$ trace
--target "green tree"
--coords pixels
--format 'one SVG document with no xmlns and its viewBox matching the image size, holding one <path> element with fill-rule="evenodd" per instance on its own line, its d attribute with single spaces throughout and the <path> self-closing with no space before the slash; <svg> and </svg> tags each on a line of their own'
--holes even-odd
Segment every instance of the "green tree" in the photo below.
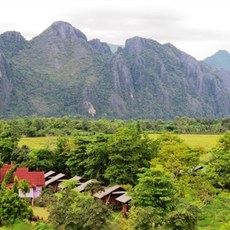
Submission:
<svg viewBox="0 0 230 230">
<path fill-rule="evenodd" d="M 32 150 L 29 155 L 30 155 L 30 160 L 29 158 L 28 166 L 33 170 L 40 171 L 38 170 L 45 171 L 54 170 L 55 166 L 55 156 L 53 151 L 46 149 L 41 149 L 37 150 Z"/>
<path fill-rule="evenodd" d="M 85 152 L 86 158 L 83 162 L 85 166 L 85 171 L 83 175 L 87 178 L 94 178 L 100 181 L 105 181 L 104 175 L 109 163 L 108 143 L 108 136 L 106 135 L 96 135 L 95 140 L 94 142 L 89 144 L 87 147 L 86 154 Z"/>
<path fill-rule="evenodd" d="M 53 170 L 57 171 L 55 172 L 63 173 L 66 175 L 70 175 L 70 171 L 68 165 L 67 167 L 66 163 L 69 157 L 69 153 L 72 147 L 73 149 L 74 145 L 70 139 L 66 138 L 58 138 L 57 140 L 56 147 L 54 151 L 54 166 Z"/>
<path fill-rule="evenodd" d="M 149 206 L 157 209 L 161 211 L 163 215 L 170 211 L 174 208 L 175 202 L 175 188 L 172 181 L 171 175 L 166 172 L 162 166 L 158 164 L 154 167 L 150 167 L 149 169 L 144 169 L 143 172 L 138 174 L 139 178 L 138 183 L 134 188 L 133 197 L 132 201 L 135 206 L 143 207 L 147 207 Z"/>
<path fill-rule="evenodd" d="M 20 198 L 18 194 L 19 184 L 16 178 L 14 180 L 14 184 L 12 189 L 1 189 L 0 192 L 0 225 L 5 225 L 12 224 L 17 220 L 31 219 L 33 214 L 32 210 L 29 206 L 28 200 Z"/>
<path fill-rule="evenodd" d="M 92 142 L 92 138 L 88 137 L 89 136 L 85 137 L 85 136 L 83 137 L 79 137 L 75 139 L 75 147 L 71 149 L 68 155 L 68 159 L 66 162 L 67 168 L 68 166 L 71 174 L 72 175 L 76 175 L 76 174 L 81 176 L 84 175 L 84 174 L 86 170 L 85 160 L 87 159 L 87 155 L 86 153 L 88 145 L 88 144 Z"/>
<path fill-rule="evenodd" d="M 119 131 L 111 136 L 108 141 L 108 145 L 107 149 L 109 156 L 108 155 L 109 162 L 107 167 L 105 171 L 105 178 L 109 180 L 110 183 L 127 184 L 135 185 L 137 182 L 137 174 L 140 168 L 149 167 L 150 161 L 154 156 L 154 148 L 153 143 L 147 136 L 143 136 L 134 128 L 122 128 L 124 129 L 119 129 Z"/>
<path fill-rule="evenodd" d="M 166 170 L 170 171 L 176 178 L 181 176 L 181 175 L 193 172 L 193 171 L 197 165 L 198 167 L 200 154 L 199 150 L 193 149 L 187 146 L 186 144 L 182 143 L 176 143 L 170 142 L 165 144 L 165 145 L 161 147 L 158 153 L 158 159 L 160 163 L 164 166 Z"/>
<path fill-rule="evenodd" d="M 210 176 L 213 180 L 213 184 L 217 187 L 226 189 L 230 190 L 230 166 L 229 168 L 230 162 L 230 131 L 228 131 L 219 141 L 217 145 L 213 150 L 212 148 L 212 158 L 208 166 L 209 171 L 208 171 Z"/>
<path fill-rule="evenodd" d="M 175 210 L 172 211 L 169 215 L 166 226 L 166 229 L 171 230 L 196 230 L 198 226 L 197 225 L 199 209 L 195 206 L 193 205 L 189 205 L 182 203 L 180 203 Z"/>
<path fill-rule="evenodd" d="M 95 230 L 102 229 L 106 227 L 108 218 L 109 218 L 111 213 L 107 206 L 106 206 L 99 200 L 94 200 L 93 197 L 88 194 L 79 192 L 75 190 L 69 189 L 71 188 L 66 188 L 66 189 L 58 193 L 55 200 L 50 208 L 49 222 L 56 228 L 62 228 L 68 230 Z"/>
<path fill-rule="evenodd" d="M 127 228 L 123 228 L 126 229 L 145 230 L 149 230 L 158 229 L 156 228 L 163 224 L 161 215 L 159 215 L 158 210 L 155 208 L 150 206 L 144 207 L 138 207 L 132 206 L 129 212 L 129 217 L 127 223 Z"/>
</svg>

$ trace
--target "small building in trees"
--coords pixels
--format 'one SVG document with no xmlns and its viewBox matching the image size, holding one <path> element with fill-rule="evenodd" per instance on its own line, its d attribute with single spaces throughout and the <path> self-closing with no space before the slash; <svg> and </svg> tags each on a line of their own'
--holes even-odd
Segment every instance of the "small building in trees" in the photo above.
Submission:
<svg viewBox="0 0 230 230">
<path fill-rule="evenodd" d="M 84 182 L 79 185 L 75 188 L 73 189 L 80 191 L 78 192 L 83 192 L 87 186 L 88 185 L 93 183 L 97 183 L 98 181 L 95 179 L 91 179 L 89 180 Z"/>
<path fill-rule="evenodd" d="M 48 176 L 46 181 L 45 182 L 45 186 L 48 187 L 52 187 L 53 192 L 57 192 L 58 191 L 58 187 L 59 185 L 62 181 L 67 179 L 68 178 L 64 175 L 66 174 L 59 173 L 59 174 L 52 176 Z"/>
<path fill-rule="evenodd" d="M 121 202 L 117 201 L 116 199 L 122 195 L 125 194 L 125 189 L 118 185 L 113 185 L 115 186 L 104 187 L 104 191 L 100 191 L 94 194 L 93 196 L 98 199 L 102 200 L 103 203 L 107 205 L 111 205 L 114 211 L 120 211 L 122 208 Z"/>
<path fill-rule="evenodd" d="M 49 171 L 45 173 L 45 179 L 47 182 L 47 180 L 51 178 L 49 177 L 52 177 L 57 174 L 53 171 Z"/>
<path fill-rule="evenodd" d="M 77 176 L 71 177 L 73 178 L 62 180 L 65 181 L 75 181 L 77 186 L 79 186 L 79 184 L 81 184 L 86 181 L 81 177 L 76 175 Z M 60 189 L 64 189 L 67 187 L 65 185 L 61 184 L 59 184 L 58 187 Z"/>
<path fill-rule="evenodd" d="M 116 198 L 116 201 L 120 202 L 122 207 L 121 213 L 122 211 L 123 217 L 125 217 L 126 219 L 127 215 L 127 214 L 129 210 L 129 204 L 132 198 L 132 197 L 127 195 L 127 193 L 124 193 L 124 194 Z"/>
<path fill-rule="evenodd" d="M 9 184 L 6 185 L 6 187 L 10 189 L 13 185 L 14 177 L 18 177 L 17 178 L 19 182 L 23 180 L 27 181 L 29 186 L 29 191 L 26 193 L 24 194 L 19 188 L 19 197 L 26 198 L 30 198 L 33 206 L 34 197 L 35 199 L 41 195 L 42 187 L 46 186 L 45 185 L 45 176 L 44 172 L 30 172 L 28 168 L 17 168 L 15 172 L 13 174 L 13 178 L 11 178 Z M 1 185 L 8 171 L 9 170 L 14 167 L 16 166 L 12 165 L 5 164 L 0 170 L 0 183 Z"/>
</svg>

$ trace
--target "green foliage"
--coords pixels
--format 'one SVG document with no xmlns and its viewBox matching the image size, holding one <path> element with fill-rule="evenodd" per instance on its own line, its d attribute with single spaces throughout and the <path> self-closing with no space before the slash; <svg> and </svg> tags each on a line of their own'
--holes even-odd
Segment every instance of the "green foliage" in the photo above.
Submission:
<svg viewBox="0 0 230 230">
<path fill-rule="evenodd" d="M 17 220 L 14 224 L 9 226 L 9 229 L 18 230 L 23 230 L 21 229 L 26 230 L 32 230 L 34 229 L 32 225 L 28 223 L 25 223 L 27 222 L 21 220 Z"/>
<path fill-rule="evenodd" d="M 45 223 L 41 221 L 40 221 L 37 223 L 36 224 L 33 228 L 33 230 L 55 230 L 53 228 L 46 223 Z"/>
<path fill-rule="evenodd" d="M 158 213 L 159 210 L 156 208 L 150 206 L 142 207 L 137 207 L 133 206 L 130 211 L 127 225 L 127 230 L 131 229 L 140 230 L 149 230 L 158 229 L 159 226 L 162 225 L 162 221 L 161 213 Z"/>
<path fill-rule="evenodd" d="M 220 228 L 220 230 L 229 230 L 230 228 L 230 221 L 227 223 L 223 224 Z"/>
<path fill-rule="evenodd" d="M 172 181 L 170 174 L 165 171 L 161 165 L 156 165 L 155 167 L 151 167 L 148 169 L 143 170 L 143 173 L 139 174 L 138 184 L 134 188 L 133 197 L 132 201 L 135 206 L 145 207 L 149 206 L 159 210 L 159 214 L 161 211 L 163 216 L 164 215 L 171 210 L 172 210 L 175 204 L 175 188 Z"/>
<path fill-rule="evenodd" d="M 195 230 L 199 228 L 197 228 L 198 214 L 199 210 L 196 206 L 180 203 L 175 210 L 170 213 L 168 219 L 166 226 L 167 229 L 170 230 Z"/>
<path fill-rule="evenodd" d="M 91 196 L 92 195 L 98 192 L 104 191 L 104 189 L 102 185 L 101 186 L 101 182 L 99 182 L 95 181 L 97 182 L 92 182 L 86 185 L 85 189 L 83 190 L 86 192 L 90 192 Z"/>
<path fill-rule="evenodd" d="M 207 203 L 207 205 L 201 207 L 201 213 L 199 214 L 199 218 L 198 222 L 200 229 L 211 230 L 215 230 L 228 225 L 230 218 L 230 196 L 228 192 L 220 192 L 212 201 L 212 202 Z M 226 226 L 226 228 L 226 230 L 229 229 Z"/>
<path fill-rule="evenodd" d="M 111 135 L 108 141 L 108 145 L 107 149 L 109 156 L 109 163 L 105 171 L 105 178 L 109 180 L 110 183 L 127 184 L 135 185 L 137 182 L 137 174 L 141 168 L 150 166 L 150 161 L 154 156 L 154 146 L 152 141 L 145 136 L 141 136 L 136 129 L 132 128 L 121 129 L 115 134 Z"/>
<path fill-rule="evenodd" d="M 17 168 L 17 166 L 13 166 L 15 167 L 10 168 L 7 172 L 2 182 L 1 186 L 1 190 L 6 190 L 6 186 L 10 183 L 13 178 L 13 175 Z"/>
<path fill-rule="evenodd" d="M 213 149 L 212 154 L 213 156 L 211 161 L 209 164 L 209 169 L 210 177 L 214 178 L 213 179 L 213 182 L 216 187 L 219 187 L 224 188 L 230 190 L 230 170 L 229 166 L 230 162 L 230 132 L 227 132 L 219 141 L 218 145 Z"/>
<path fill-rule="evenodd" d="M 11 163 L 18 164 L 22 164 L 29 161 L 29 155 L 30 149 L 25 145 L 23 145 L 23 146 L 15 148 L 13 152 L 11 154 Z"/>
<path fill-rule="evenodd" d="M 29 167 L 33 170 L 40 171 L 38 170 L 47 172 L 45 171 L 53 170 L 54 168 L 55 156 L 53 151 L 46 149 L 42 149 L 38 150 L 32 150 L 30 153 L 30 158 L 28 163 Z"/>
<path fill-rule="evenodd" d="M 22 192 L 24 194 L 28 193 L 30 190 L 29 184 L 27 180 L 21 180 L 19 184 L 19 187 L 18 187 Z"/>
<path fill-rule="evenodd" d="M 53 194 L 54 196 L 53 191 L 51 188 L 44 188 L 43 190 L 42 188 L 42 192 L 41 195 L 37 198 L 36 198 L 34 202 L 35 206 L 43 207 L 47 207 L 54 201 Z"/>
<path fill-rule="evenodd" d="M 87 159 L 87 155 L 86 153 L 88 144 L 92 142 L 92 138 L 88 137 L 80 137 L 75 140 L 75 147 L 71 149 L 68 155 L 68 159 L 66 162 L 66 164 L 69 168 L 72 175 L 84 175 L 85 171 L 86 171 L 87 167 L 85 164 L 85 160 Z"/>
<path fill-rule="evenodd" d="M 176 137 L 168 137 L 167 139 L 163 136 L 156 140 L 156 142 L 158 142 L 159 149 L 158 154 L 158 159 L 161 164 L 177 178 L 187 173 L 191 173 L 199 163 L 200 154 L 199 150 L 195 149 L 192 149 L 189 147 Z"/>
<path fill-rule="evenodd" d="M 8 189 L 2 190 L 0 192 L 0 225 L 4 225 L 13 224 L 16 220 L 31 219 L 33 214 L 32 210 L 29 206 L 29 204 L 26 199 L 21 199 L 18 194 L 18 184 L 14 180 L 14 185 L 12 189 Z"/>
<path fill-rule="evenodd" d="M 58 193 L 56 199 L 53 203 L 50 209 L 50 214 L 49 219 L 50 223 L 52 223 L 55 228 L 61 227 L 67 230 L 69 229 L 84 230 L 93 230 L 102 229 L 106 226 L 108 218 L 110 217 L 110 211 L 107 206 L 106 206 L 99 200 L 95 200 L 89 195 L 72 190 L 68 188 Z"/>
</svg>

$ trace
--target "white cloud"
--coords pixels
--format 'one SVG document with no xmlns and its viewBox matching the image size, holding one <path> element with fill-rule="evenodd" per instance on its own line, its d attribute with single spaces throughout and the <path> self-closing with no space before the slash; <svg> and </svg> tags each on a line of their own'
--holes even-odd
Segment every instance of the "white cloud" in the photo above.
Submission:
<svg viewBox="0 0 230 230">
<path fill-rule="evenodd" d="M 229 9 L 229 0 L 223 0 L 143 0 L 58 0 L 2 0 L 0 11 L 0 33 L 11 30 L 15 30 L 20 32 L 29 40 L 43 31 L 55 21 L 61 20 L 69 22 L 75 27 L 81 30 L 90 39 L 97 37 L 103 41 L 120 44 L 124 44 L 125 40 L 136 35 L 156 40 L 161 43 L 170 42 L 186 52 L 200 59 L 210 55 L 220 49 L 225 49 L 230 50 L 230 31 L 228 31 L 230 18 Z"/>
</svg>

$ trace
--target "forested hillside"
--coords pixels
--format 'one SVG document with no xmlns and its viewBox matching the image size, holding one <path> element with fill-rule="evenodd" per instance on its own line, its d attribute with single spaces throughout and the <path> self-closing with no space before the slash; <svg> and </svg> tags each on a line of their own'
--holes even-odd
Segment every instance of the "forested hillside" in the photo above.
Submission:
<svg viewBox="0 0 230 230">
<path fill-rule="evenodd" d="M 65 22 L 55 22 L 41 34 L 29 41 L 25 40 L 19 32 L 6 32 L 0 35 L 0 117 L 18 117 L 27 115 L 50 116 L 61 116 L 68 115 L 74 117 L 84 116 L 98 118 L 164 118 L 168 119 L 176 116 L 209 117 L 224 117 L 230 114 L 230 103 L 229 96 L 230 88 L 229 73 L 199 61 L 187 54 L 179 50 L 171 44 L 161 44 L 153 40 L 137 37 L 132 38 L 127 40 L 125 46 L 112 53 L 108 45 L 97 39 L 89 40 L 82 32 Z"/>
</svg>

